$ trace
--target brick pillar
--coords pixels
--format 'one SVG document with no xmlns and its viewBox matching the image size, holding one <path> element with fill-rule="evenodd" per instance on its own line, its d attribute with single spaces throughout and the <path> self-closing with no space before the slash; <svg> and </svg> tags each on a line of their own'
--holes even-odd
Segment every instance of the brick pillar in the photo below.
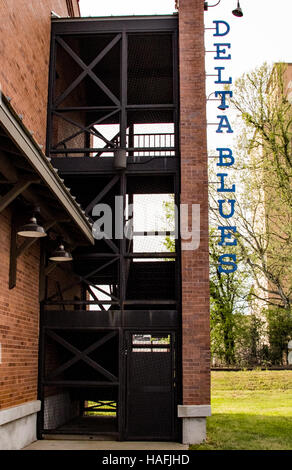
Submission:
<svg viewBox="0 0 292 470">
<path fill-rule="evenodd" d="M 179 407 L 178 414 L 183 420 L 183 442 L 188 443 L 194 443 L 201 442 L 205 437 L 205 428 L 206 416 L 210 415 L 210 376 L 209 299 L 208 210 L 206 115 L 205 74 L 204 19 L 203 0 L 180 0 L 179 9 L 179 59 L 180 81 L 180 140 L 181 162 L 181 204 L 188 204 L 190 216 L 192 204 L 200 204 L 200 244 L 196 250 L 184 251 L 184 245 L 182 241 L 182 329 L 183 351 L 182 361 L 183 377 L 183 403 Z"/>
</svg>

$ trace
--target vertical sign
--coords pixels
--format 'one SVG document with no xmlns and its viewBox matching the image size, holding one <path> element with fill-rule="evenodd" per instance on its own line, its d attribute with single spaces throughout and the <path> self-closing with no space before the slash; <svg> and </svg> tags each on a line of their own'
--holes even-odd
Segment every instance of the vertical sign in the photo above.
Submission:
<svg viewBox="0 0 292 470">
<path fill-rule="evenodd" d="M 227 97 L 232 98 L 232 91 L 224 89 L 226 85 L 232 85 L 232 77 L 230 77 L 226 68 L 227 61 L 231 60 L 231 43 L 225 42 L 230 30 L 230 26 L 226 21 L 220 20 L 212 21 L 215 25 L 213 36 L 217 38 L 225 38 L 213 44 L 215 48 L 215 54 L 214 59 L 215 63 L 214 70 L 216 90 L 214 91 L 215 97 L 220 99 L 220 104 L 217 108 L 222 112 L 217 115 L 217 124 L 216 134 L 224 134 L 234 133 L 228 117 L 229 106 L 227 102 Z M 217 174 L 219 181 L 219 187 L 217 188 L 219 213 L 222 219 L 230 219 L 234 216 L 236 201 L 228 197 L 230 193 L 236 193 L 236 184 L 228 186 L 226 182 L 228 175 L 228 170 L 233 166 L 235 161 L 232 149 L 228 147 L 216 147 L 218 153 Z M 237 261 L 235 253 L 228 253 L 228 246 L 237 246 L 237 240 L 235 236 L 237 229 L 235 225 L 219 225 L 218 227 L 220 238 L 218 245 L 226 248 L 226 252 L 219 257 L 219 262 L 218 271 L 224 273 L 233 273 L 237 268 Z"/>
</svg>

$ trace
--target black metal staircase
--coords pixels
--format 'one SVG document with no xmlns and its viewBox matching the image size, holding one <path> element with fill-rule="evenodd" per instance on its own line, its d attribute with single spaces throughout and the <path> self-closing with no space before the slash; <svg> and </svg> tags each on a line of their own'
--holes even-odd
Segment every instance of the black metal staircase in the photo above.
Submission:
<svg viewBox="0 0 292 470">
<path fill-rule="evenodd" d="M 144 374 L 141 382 L 144 413 L 151 412 L 153 399 L 160 403 L 160 392 L 167 395 L 165 423 L 151 432 L 149 419 L 143 436 L 137 433 L 137 438 L 150 439 L 177 439 L 178 433 L 175 406 L 179 390 L 178 386 L 180 345 L 180 257 L 179 240 L 175 240 L 175 251 L 134 251 L 133 241 L 139 234 L 127 238 L 124 232 L 117 234 L 117 216 L 121 217 L 123 230 L 135 214 L 135 195 L 172 194 L 177 205 L 179 200 L 178 90 L 177 66 L 177 17 L 161 17 L 55 20 L 52 25 L 52 43 L 49 92 L 47 153 L 63 179 L 94 224 L 98 219 L 93 210 L 97 204 L 107 204 L 112 210 L 112 236 L 97 240 L 94 246 L 75 247 L 73 267 L 76 281 L 63 282 L 57 291 L 48 289 L 42 308 L 42 375 L 40 395 L 47 405 L 43 408 L 50 414 L 54 412 L 53 398 L 80 405 L 66 405 L 72 412 L 69 421 L 76 425 L 66 427 L 65 416 L 52 422 L 44 415 L 40 423 L 40 432 L 86 432 L 80 420 L 84 416 L 84 403 L 90 401 L 97 403 L 101 401 L 118 403 L 114 429 L 119 439 L 132 438 L 135 426 L 139 428 L 143 414 L 135 420 L 128 411 L 132 401 L 136 403 L 134 369 L 142 358 L 132 339 L 136 335 L 171 338 L 170 348 L 148 348 L 143 352 Z M 124 149 L 127 164 L 123 170 L 116 170 L 114 162 L 117 149 Z M 162 367 L 165 383 L 160 391 L 159 371 L 153 383 L 148 375 L 153 367 Z M 126 209 L 134 202 L 132 215 L 128 216 L 116 203 L 117 197 Z M 148 379 L 152 384 L 154 395 L 146 393 Z M 97 422 L 95 433 L 103 433 L 101 421 Z M 94 432 L 94 421 L 90 421 L 90 433 Z"/>
</svg>

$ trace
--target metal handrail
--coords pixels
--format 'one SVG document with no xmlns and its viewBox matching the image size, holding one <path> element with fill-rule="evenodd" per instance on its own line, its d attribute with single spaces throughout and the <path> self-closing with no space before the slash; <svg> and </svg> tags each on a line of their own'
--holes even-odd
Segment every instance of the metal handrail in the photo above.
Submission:
<svg viewBox="0 0 292 470">
<path fill-rule="evenodd" d="M 150 152 L 158 153 L 159 152 L 174 152 L 175 148 L 175 133 L 141 133 L 131 134 L 127 133 L 126 137 L 127 139 L 126 150 L 132 154 L 138 152 L 137 156 L 141 156 L 141 153 Z M 69 147 L 60 149 L 60 148 L 55 147 L 51 149 L 51 154 L 86 153 L 96 152 L 98 157 L 104 153 L 112 153 L 116 147 L 118 147 L 120 142 L 119 133 L 110 141 L 114 145 L 111 147 L 108 142 L 104 147 L 69 148 Z M 164 154 L 163 156 L 168 156 Z"/>
</svg>

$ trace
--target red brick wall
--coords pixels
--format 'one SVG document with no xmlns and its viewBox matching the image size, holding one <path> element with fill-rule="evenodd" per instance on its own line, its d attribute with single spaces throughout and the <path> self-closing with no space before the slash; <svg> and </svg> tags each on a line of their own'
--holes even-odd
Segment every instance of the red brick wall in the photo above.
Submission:
<svg viewBox="0 0 292 470">
<path fill-rule="evenodd" d="M 15 288 L 9 291 L 9 265 L 10 243 L 11 211 L 7 210 L 0 214 L 0 257 L 1 261 L 0 268 L 0 341 L 2 348 L 2 360 L 0 364 L 0 409 L 18 405 L 25 402 L 37 399 L 38 359 L 39 324 L 39 243 L 37 242 L 19 257 L 17 263 L 17 279 Z M 50 274 L 49 287 L 49 295 L 56 292 L 56 281 L 60 281 L 61 289 L 74 280 L 69 271 L 66 273 L 58 268 Z M 73 299 L 75 294 L 80 297 L 80 289 L 79 285 L 64 294 L 64 299 Z M 52 348 L 48 348 L 47 354 L 53 362 L 57 361 L 56 365 L 60 365 L 59 359 L 54 353 L 55 344 Z M 19 238 L 18 244 L 24 241 Z"/>
<path fill-rule="evenodd" d="M 78 17 L 80 16 L 79 1 L 80 0 L 66 0 L 67 7 L 69 16 L 74 17 Z"/>
<path fill-rule="evenodd" d="M 2 347 L 2 361 L 0 365 L 0 408 L 11 407 L 37 398 L 38 349 L 39 315 L 39 296 L 38 292 L 39 274 L 39 246 L 37 242 L 18 258 L 17 268 L 17 283 L 15 288 L 10 291 L 8 286 L 9 278 L 10 225 L 11 221 L 11 212 L 7 210 L 0 214 L 0 257 L 1 261 L 0 268 L 0 340 Z"/>
<path fill-rule="evenodd" d="M 0 33 L 1 37 L 0 46 L 1 59 L 0 78 L 1 87 L 4 94 L 12 98 L 12 105 L 17 113 L 22 114 L 25 126 L 34 132 L 36 140 L 41 144 L 45 145 L 48 80 L 48 70 L 50 46 L 50 33 L 51 23 L 50 14 L 52 10 L 61 16 L 68 17 L 66 0 L 0 0 L 0 10 L 1 22 Z M 73 0 L 74 12 L 78 14 L 77 0 Z"/>
<path fill-rule="evenodd" d="M 192 204 L 200 204 L 200 247 L 194 251 L 182 251 L 182 306 L 183 328 L 183 404 L 210 404 L 210 388 L 209 325 L 209 291 L 208 218 L 207 163 L 206 128 L 205 95 L 205 53 L 204 45 L 203 0 L 180 0 L 179 11 L 179 43 L 180 65 L 180 123 L 181 155 L 181 203 L 188 204 L 190 214 Z"/>
<path fill-rule="evenodd" d="M 49 54 L 50 50 L 50 15 L 51 9 L 61 16 L 68 16 L 66 0 L 0 0 L 1 25 L 0 30 L 0 45 L 1 59 L 0 78 L 1 90 L 12 99 L 11 103 L 17 113 L 22 114 L 24 123 L 35 135 L 36 140 L 41 144 L 45 145 Z M 11 211 L 7 210 L 0 215 L 0 340 L 2 347 L 2 361 L 0 365 L 0 409 L 37 399 L 38 351 L 39 321 L 39 246 L 37 242 L 18 258 L 17 281 L 16 288 L 8 289 Z M 72 1 L 77 16 L 77 0 Z"/>
</svg>

